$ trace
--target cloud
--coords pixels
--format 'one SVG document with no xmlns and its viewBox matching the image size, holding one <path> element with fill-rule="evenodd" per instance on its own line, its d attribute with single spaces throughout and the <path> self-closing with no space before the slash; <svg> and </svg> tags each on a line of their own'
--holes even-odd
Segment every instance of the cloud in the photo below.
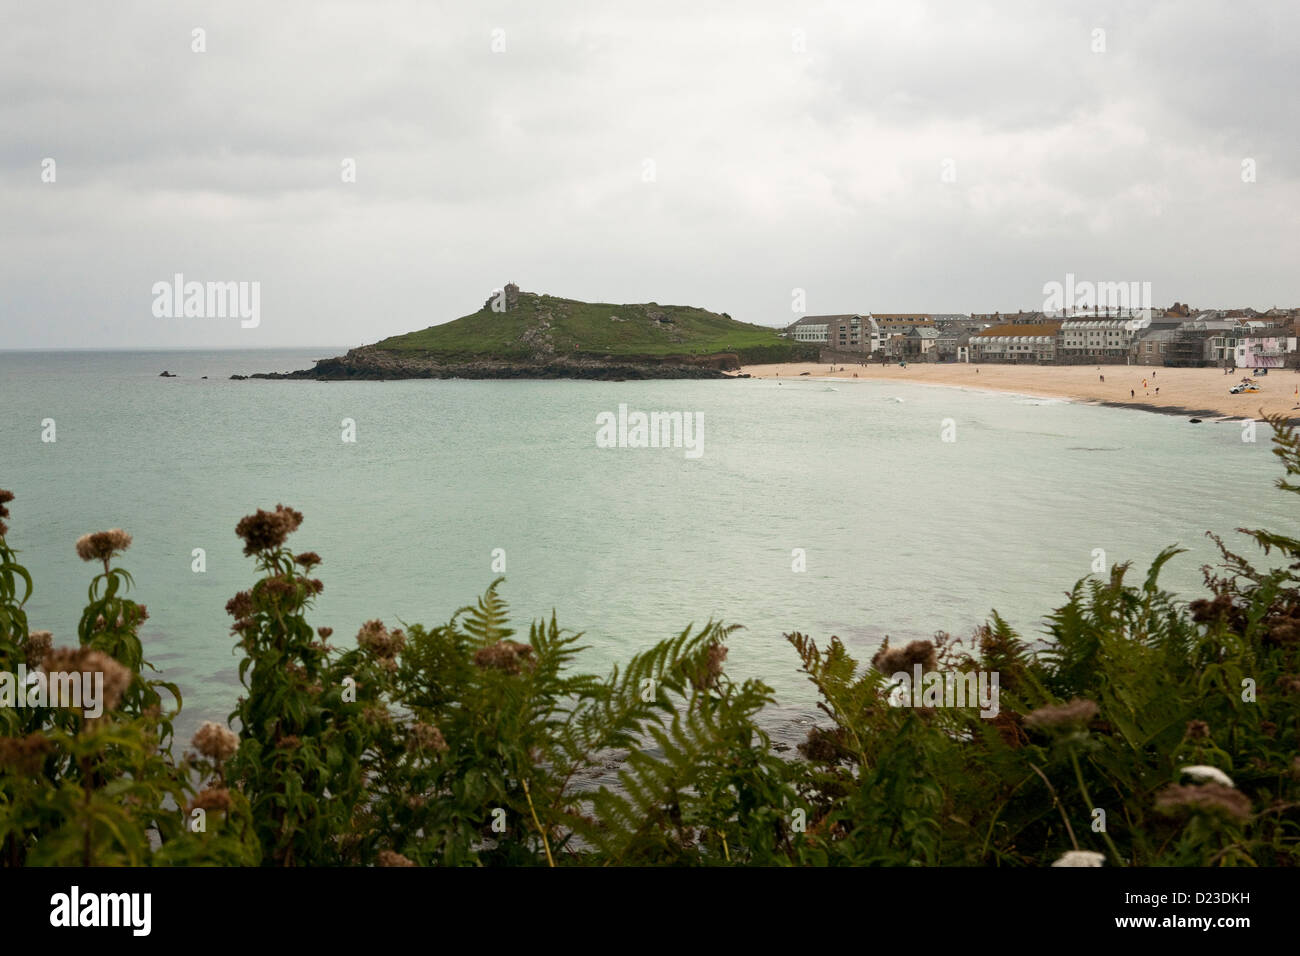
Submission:
<svg viewBox="0 0 1300 956">
<path fill-rule="evenodd" d="M 760 0 L 701 9 L 689 3 L 346 3 L 6 4 L 0 55 L 0 317 L 9 347 L 350 345 L 472 312 L 501 283 L 593 300 L 695 303 L 762 324 L 788 323 L 792 288 L 806 288 L 810 311 L 984 311 L 1038 308 L 1042 284 L 1070 272 L 1099 279 L 1151 281 L 1157 300 L 1209 305 L 1295 305 L 1298 134 L 1291 104 L 1300 10 L 1265 2 L 801 4 Z M 162 320 L 152 317 L 150 286 L 180 271 L 194 279 L 261 281 L 264 319 L 256 331 L 218 320 Z M 43 158 L 57 161 L 57 182 L 41 182 Z M 1241 182 L 1244 158 L 1257 162 L 1258 181 Z M 206 30 L 206 53 L 192 52 L 192 30 Z M 356 183 L 340 178 L 347 159 L 356 161 Z"/>
</svg>

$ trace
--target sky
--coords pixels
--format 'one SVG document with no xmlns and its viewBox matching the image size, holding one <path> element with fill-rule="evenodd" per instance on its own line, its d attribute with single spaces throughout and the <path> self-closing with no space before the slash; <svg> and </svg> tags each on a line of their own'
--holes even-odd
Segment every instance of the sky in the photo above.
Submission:
<svg viewBox="0 0 1300 956">
<path fill-rule="evenodd" d="M 502 284 L 584 300 L 696 305 L 762 325 L 785 326 L 803 313 L 1041 310 L 1048 282 L 1150 282 L 1153 304 L 1189 303 L 1197 308 L 1299 306 L 1300 220 L 1300 4 L 1289 2 L 771 2 L 274 2 L 0 2 L 0 348 L 250 348 L 364 344 L 473 312 Z M 186 282 L 258 284 L 257 322 L 167 307 L 156 290 L 180 274 Z"/>
</svg>

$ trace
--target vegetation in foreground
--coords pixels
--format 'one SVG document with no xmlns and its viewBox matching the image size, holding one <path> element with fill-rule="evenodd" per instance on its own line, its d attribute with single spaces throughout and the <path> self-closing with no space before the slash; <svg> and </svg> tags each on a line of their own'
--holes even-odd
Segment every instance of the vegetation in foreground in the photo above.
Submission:
<svg viewBox="0 0 1300 956">
<path fill-rule="evenodd" d="M 798 633 L 786 635 L 828 718 L 789 761 L 776 754 L 758 719 L 773 696 L 763 683 L 730 681 L 723 666 L 735 629 L 716 623 L 681 632 L 605 676 L 579 671 L 580 636 L 560 629 L 554 617 L 514 632 L 496 585 L 444 625 L 398 629 L 368 621 L 348 651 L 329 646 L 330 629 L 309 624 L 321 558 L 286 547 L 303 516 L 285 506 L 246 517 L 236 526 L 259 577 L 227 604 L 245 690 L 225 723 L 205 723 L 183 757 L 172 756 L 172 723 L 181 706 L 178 689 L 154 677 L 137 635 L 147 609 L 127 597 L 133 581 L 114 561 L 131 543 L 121 530 L 86 535 L 76 548 L 97 567 L 74 648 L 55 648 L 49 632 L 31 631 L 23 608 L 33 583 L 5 538 L 10 492 L 0 492 L 0 671 L 102 674 L 105 706 L 97 718 L 86 707 L 0 706 L 0 857 L 5 865 L 1101 865 L 1293 865 L 1300 823 L 1300 540 L 1263 529 L 1243 532 L 1282 566 L 1262 571 L 1218 541 L 1223 563 L 1205 571 L 1206 596 L 1185 604 L 1159 587 L 1158 575 L 1175 550 L 1163 551 L 1139 583 L 1119 564 L 1106 580 L 1084 579 L 1049 618 L 1050 641 L 1033 648 L 995 615 L 965 643 L 944 635 L 881 651 L 863 666 L 833 637 L 825 647 Z M 1000 710 L 989 720 L 972 708 L 890 706 L 891 674 L 918 667 L 924 672 L 993 671 L 1000 675 Z M 1275 450 L 1287 468 L 1279 488 L 1300 494 L 1300 434 L 1275 419 Z M 627 751 L 617 790 L 584 784 L 613 751 Z"/>
</svg>

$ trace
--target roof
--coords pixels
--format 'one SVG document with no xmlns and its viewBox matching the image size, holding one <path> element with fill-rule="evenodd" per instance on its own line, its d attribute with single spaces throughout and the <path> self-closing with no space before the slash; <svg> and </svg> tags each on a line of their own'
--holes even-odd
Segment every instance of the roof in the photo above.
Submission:
<svg viewBox="0 0 1300 956">
<path fill-rule="evenodd" d="M 870 314 L 855 314 L 819 315 L 813 315 L 805 316 L 792 323 L 792 326 L 796 325 L 815 324 L 826 324 L 832 321 L 844 320 L 867 317 Z"/>
<path fill-rule="evenodd" d="M 912 329 L 908 334 L 912 336 L 916 336 L 922 338 L 937 338 L 939 334 L 938 330 L 931 327 L 918 327 Z"/>
<path fill-rule="evenodd" d="M 1058 321 L 1050 321 L 1039 323 L 1010 323 L 999 325 L 982 331 L 975 337 L 1023 337 L 1046 336 L 1055 337 L 1062 323 Z"/>
</svg>

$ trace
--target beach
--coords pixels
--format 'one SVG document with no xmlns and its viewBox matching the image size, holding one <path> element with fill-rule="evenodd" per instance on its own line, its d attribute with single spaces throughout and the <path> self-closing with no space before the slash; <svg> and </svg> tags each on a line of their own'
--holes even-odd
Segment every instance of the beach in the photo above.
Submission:
<svg viewBox="0 0 1300 956">
<path fill-rule="evenodd" d="M 808 377 L 900 382 L 987 390 L 1133 408 L 1192 417 L 1260 418 L 1262 414 L 1279 413 L 1291 419 L 1300 419 L 1300 375 L 1293 369 L 1275 369 L 1265 376 L 1254 376 L 1262 389 L 1256 393 L 1229 394 L 1230 387 L 1252 372 L 1248 369 L 1238 369 L 1227 375 L 1218 368 L 1174 368 L 1155 366 L 1080 366 L 936 363 L 848 365 L 813 363 L 786 363 L 748 366 L 740 370 L 756 378 L 799 378 L 806 372 Z"/>
</svg>

